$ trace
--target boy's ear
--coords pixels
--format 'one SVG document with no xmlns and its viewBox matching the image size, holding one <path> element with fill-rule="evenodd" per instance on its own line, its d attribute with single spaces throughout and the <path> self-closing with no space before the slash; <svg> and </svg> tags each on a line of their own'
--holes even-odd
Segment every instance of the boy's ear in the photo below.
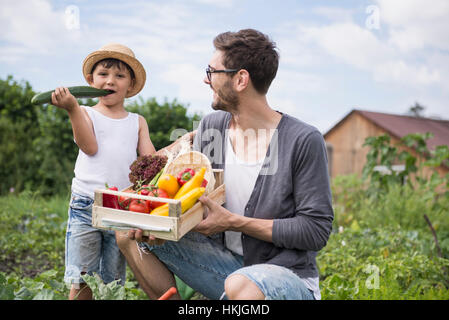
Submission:
<svg viewBox="0 0 449 320">
<path fill-rule="evenodd" d="M 130 85 L 127 90 L 127 92 L 130 92 L 134 88 L 136 81 L 135 79 L 132 79 Z"/>
<path fill-rule="evenodd" d="M 92 74 L 88 74 L 87 77 L 87 81 L 89 84 L 90 85 L 94 84 L 93 83 L 93 78 Z"/>
</svg>

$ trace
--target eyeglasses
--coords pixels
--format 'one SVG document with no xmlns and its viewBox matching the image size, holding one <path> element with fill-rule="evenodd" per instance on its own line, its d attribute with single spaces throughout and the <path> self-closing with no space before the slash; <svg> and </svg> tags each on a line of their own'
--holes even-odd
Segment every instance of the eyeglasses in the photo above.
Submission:
<svg viewBox="0 0 449 320">
<path fill-rule="evenodd" d="M 211 74 L 214 73 L 231 73 L 239 71 L 239 69 L 232 69 L 214 70 L 209 65 L 206 69 L 206 71 L 207 77 L 209 82 L 211 82 Z"/>
</svg>

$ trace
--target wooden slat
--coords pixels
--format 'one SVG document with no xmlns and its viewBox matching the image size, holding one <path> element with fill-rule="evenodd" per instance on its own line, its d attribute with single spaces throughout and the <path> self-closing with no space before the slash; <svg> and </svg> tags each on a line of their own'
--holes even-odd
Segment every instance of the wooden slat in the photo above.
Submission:
<svg viewBox="0 0 449 320">
<path fill-rule="evenodd" d="M 174 217 L 179 218 L 182 212 L 181 203 L 179 200 L 178 203 L 169 203 L 169 215 L 170 217 Z"/>
<path fill-rule="evenodd" d="M 181 215 L 181 207 L 180 200 L 175 200 L 163 198 L 159 198 L 137 195 L 124 192 L 120 192 L 109 190 L 104 190 L 100 189 L 95 191 L 95 199 L 92 214 L 92 224 L 94 227 L 111 230 L 114 230 L 114 227 L 107 227 L 102 226 L 102 219 L 104 218 L 125 223 L 127 222 L 131 223 L 157 227 L 170 227 L 171 232 L 153 231 L 143 231 L 144 235 L 153 235 L 158 238 L 177 241 L 186 233 L 199 223 L 203 218 L 203 214 L 204 210 L 203 205 L 199 202 L 197 203 L 185 213 Z M 102 197 L 103 193 L 118 195 L 123 195 L 127 197 L 133 196 L 137 196 L 136 198 L 147 200 L 155 200 L 161 202 L 165 202 L 169 203 L 169 217 L 158 216 L 103 207 L 102 204 Z M 225 202 L 225 186 L 222 184 L 207 196 L 221 205 Z M 222 171 L 214 174 L 222 175 Z"/>
<path fill-rule="evenodd" d="M 223 169 L 213 169 L 214 176 L 216 181 L 215 182 L 214 190 L 216 189 L 224 183 L 224 176 Z"/>
<path fill-rule="evenodd" d="M 178 219 L 176 218 L 167 217 L 152 215 L 141 213 L 128 211 L 109 208 L 101 207 L 94 205 L 93 208 L 93 216 L 95 216 L 95 224 L 93 220 L 93 226 L 98 228 L 110 230 L 115 230 L 115 227 L 104 227 L 101 222 L 103 218 L 110 219 L 124 223 L 129 222 L 131 223 L 157 227 L 168 227 L 172 230 L 169 232 L 145 231 L 142 234 L 147 235 L 152 234 L 162 239 L 173 240 L 177 240 L 177 229 Z"/>
</svg>

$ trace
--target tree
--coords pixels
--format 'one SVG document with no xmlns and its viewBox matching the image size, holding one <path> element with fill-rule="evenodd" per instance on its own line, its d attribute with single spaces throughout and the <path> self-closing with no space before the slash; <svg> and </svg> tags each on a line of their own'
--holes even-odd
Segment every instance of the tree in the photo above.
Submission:
<svg viewBox="0 0 449 320">
<path fill-rule="evenodd" d="M 32 153 L 34 137 L 40 134 L 36 119 L 40 108 L 31 104 L 31 99 L 34 94 L 30 84 L 24 81 L 20 82 L 15 81 L 10 74 L 5 80 L 0 79 L 0 186 L 0 194 L 15 190 L 22 190 L 28 183 L 34 179 L 34 174 L 37 163 Z"/>
<path fill-rule="evenodd" d="M 415 103 L 415 104 L 409 108 L 408 114 L 410 114 L 415 117 L 419 118 L 423 117 L 423 111 L 427 108 L 416 102 Z"/>
</svg>

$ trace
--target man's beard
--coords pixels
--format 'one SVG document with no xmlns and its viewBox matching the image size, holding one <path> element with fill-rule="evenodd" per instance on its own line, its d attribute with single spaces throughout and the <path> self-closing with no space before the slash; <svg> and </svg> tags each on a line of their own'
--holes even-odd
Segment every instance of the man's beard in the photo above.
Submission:
<svg viewBox="0 0 449 320">
<path fill-rule="evenodd" d="M 239 98 L 235 91 L 233 90 L 231 81 L 227 81 L 221 88 L 216 91 L 217 97 L 216 101 L 212 101 L 212 108 L 215 110 L 220 110 L 229 112 L 233 112 L 237 111 L 239 103 Z"/>
</svg>

